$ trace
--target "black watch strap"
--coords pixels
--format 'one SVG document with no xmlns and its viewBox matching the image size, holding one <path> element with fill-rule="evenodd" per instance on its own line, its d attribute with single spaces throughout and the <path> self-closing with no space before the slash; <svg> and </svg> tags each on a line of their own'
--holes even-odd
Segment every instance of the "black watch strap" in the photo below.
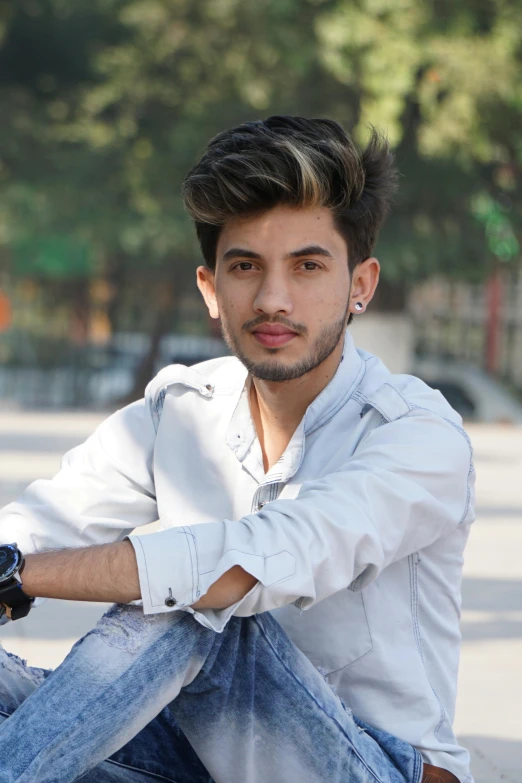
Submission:
<svg viewBox="0 0 522 783">
<path fill-rule="evenodd" d="M 34 599 L 26 595 L 23 591 L 21 585 L 15 580 L 13 580 L 5 586 L 0 586 L 0 603 L 7 605 L 6 614 L 12 620 L 20 619 L 28 615 Z"/>
</svg>

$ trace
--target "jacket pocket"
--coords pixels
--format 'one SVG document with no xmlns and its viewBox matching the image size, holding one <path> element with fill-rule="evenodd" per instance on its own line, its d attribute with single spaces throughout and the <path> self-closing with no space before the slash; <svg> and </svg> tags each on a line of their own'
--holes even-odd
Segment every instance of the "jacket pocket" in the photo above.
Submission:
<svg viewBox="0 0 522 783">
<path fill-rule="evenodd" d="M 325 674 L 330 674 L 354 663 L 372 650 L 373 644 L 364 599 L 364 591 L 355 592 L 346 588 L 303 611 L 292 604 L 270 611 L 274 618 L 278 621 L 294 644 L 309 658 L 311 662 Z"/>
</svg>

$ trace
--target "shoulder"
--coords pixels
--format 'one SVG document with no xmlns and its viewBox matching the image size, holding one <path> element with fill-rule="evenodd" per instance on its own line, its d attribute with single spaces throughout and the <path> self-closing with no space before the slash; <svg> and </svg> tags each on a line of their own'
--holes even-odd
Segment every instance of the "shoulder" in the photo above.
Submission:
<svg viewBox="0 0 522 783">
<path fill-rule="evenodd" d="M 376 463 L 383 462 L 391 466 L 398 474 L 402 470 L 417 476 L 429 476 L 429 482 L 434 482 L 439 494 L 451 493 L 455 487 L 466 495 L 465 514 L 471 507 L 471 485 L 474 480 L 473 451 L 469 437 L 465 431 L 460 414 L 452 408 L 442 394 L 414 376 L 405 374 L 392 374 L 377 357 L 360 352 L 366 363 L 365 375 L 354 396 L 361 407 L 360 414 L 366 425 L 357 448 L 371 454 Z"/>
<path fill-rule="evenodd" d="M 366 362 L 366 372 L 354 396 L 361 407 L 360 416 L 367 419 L 366 434 L 377 428 L 382 429 L 382 437 L 396 442 L 403 439 L 407 443 L 413 439 L 429 445 L 435 454 L 439 445 L 441 454 L 452 454 L 468 464 L 468 469 L 472 471 L 473 461 L 473 449 L 470 439 L 463 426 L 463 420 L 459 413 L 455 411 L 440 392 L 432 388 L 419 378 L 406 374 L 392 374 L 379 358 L 360 350 L 361 358 Z"/>
<path fill-rule="evenodd" d="M 422 410 L 444 420 L 462 430 L 462 418 L 458 412 L 452 408 L 445 398 L 439 391 L 432 388 L 416 376 L 405 374 L 394 374 L 390 372 L 379 358 L 364 351 L 359 351 L 361 358 L 365 361 L 366 371 L 360 385 L 354 395 L 365 409 L 373 408 L 379 412 L 385 421 L 392 421 L 407 416 L 416 410 Z"/>
<path fill-rule="evenodd" d="M 148 406 L 156 429 L 160 418 L 166 394 L 176 386 L 183 387 L 188 391 L 200 395 L 202 399 L 210 399 L 232 394 L 243 387 L 247 374 L 247 370 L 236 357 L 226 356 L 208 360 L 192 366 L 176 364 L 166 366 L 150 381 L 145 390 L 145 402 Z"/>
</svg>

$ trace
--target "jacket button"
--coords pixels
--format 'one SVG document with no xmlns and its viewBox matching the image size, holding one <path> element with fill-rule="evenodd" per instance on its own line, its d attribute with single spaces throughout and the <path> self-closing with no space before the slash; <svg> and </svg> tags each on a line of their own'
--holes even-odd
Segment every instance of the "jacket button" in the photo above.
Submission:
<svg viewBox="0 0 522 783">
<path fill-rule="evenodd" d="M 213 390 L 212 389 L 212 385 L 210 384 L 208 384 L 204 387 L 209 391 Z"/>
<path fill-rule="evenodd" d="M 168 607 L 172 607 L 176 604 L 176 600 L 172 597 L 169 596 L 165 601 L 165 605 Z"/>
</svg>

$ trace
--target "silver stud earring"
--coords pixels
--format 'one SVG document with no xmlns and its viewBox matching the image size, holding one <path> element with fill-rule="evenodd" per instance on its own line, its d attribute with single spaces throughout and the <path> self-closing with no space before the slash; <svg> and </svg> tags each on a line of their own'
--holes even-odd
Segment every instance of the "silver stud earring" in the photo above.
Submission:
<svg viewBox="0 0 522 783">
<path fill-rule="evenodd" d="M 355 310 L 359 312 L 363 311 L 364 310 L 364 306 L 363 303 L 359 302 L 356 302 L 355 306 Z"/>
</svg>

